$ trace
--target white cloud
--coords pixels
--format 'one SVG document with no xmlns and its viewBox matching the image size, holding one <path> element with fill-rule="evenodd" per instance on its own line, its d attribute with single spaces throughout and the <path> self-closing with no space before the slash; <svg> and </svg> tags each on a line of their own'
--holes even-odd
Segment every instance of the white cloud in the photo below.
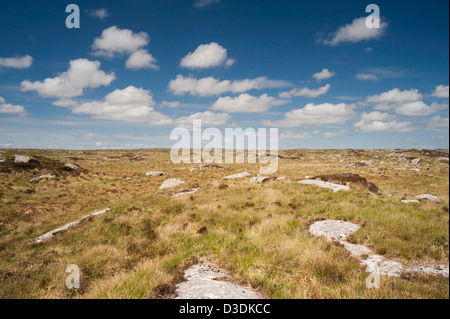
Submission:
<svg viewBox="0 0 450 319">
<path fill-rule="evenodd" d="M 85 88 L 95 88 L 101 86 L 107 86 L 116 78 L 113 72 L 107 74 L 103 71 L 99 70 L 101 64 L 97 61 L 90 61 L 86 59 L 79 59 L 70 61 L 70 66 L 67 71 L 53 78 L 48 78 L 41 82 L 31 82 L 27 80 L 21 82 L 22 91 L 37 91 L 39 95 L 46 97 L 69 98 L 82 95 Z"/>
<path fill-rule="evenodd" d="M 131 86 L 129 86 L 123 90 L 117 89 L 105 96 L 104 101 L 98 101 L 82 103 L 72 108 L 72 112 L 75 114 L 87 114 L 91 115 L 96 119 L 102 119 L 115 120 L 129 122 L 148 122 L 155 125 L 168 124 L 172 123 L 172 119 L 163 114 L 154 111 L 153 107 L 155 103 L 152 96 L 149 91 Z"/>
<path fill-rule="evenodd" d="M 296 133 L 290 130 L 286 130 L 282 132 L 279 137 L 281 139 L 310 139 L 314 138 L 314 134 L 315 134 L 319 133 L 316 131 L 312 132 L 308 132 Z"/>
<path fill-rule="evenodd" d="M 65 107 L 72 107 L 77 105 L 79 104 L 75 101 L 71 99 L 68 99 L 64 98 L 53 102 L 52 105 L 56 106 Z"/>
<path fill-rule="evenodd" d="M 442 129 L 449 128 L 449 119 L 448 117 L 446 118 L 439 116 L 435 116 L 430 119 L 429 119 L 427 127 L 430 129 Z"/>
<path fill-rule="evenodd" d="M 170 101 L 172 102 L 167 101 L 163 101 L 162 103 L 161 101 L 160 107 L 164 107 L 175 108 L 179 106 L 180 104 L 180 102 L 178 101 Z"/>
<path fill-rule="evenodd" d="M 375 95 L 369 96 L 366 99 L 367 102 L 380 103 L 395 103 L 415 101 L 421 100 L 424 96 L 418 92 L 420 91 L 416 89 L 406 90 L 402 91 L 397 88 L 391 90 L 383 93 L 379 95 Z"/>
<path fill-rule="evenodd" d="M 395 116 L 391 115 L 391 114 L 374 111 L 375 112 L 367 113 L 363 112 L 361 116 L 361 119 L 364 121 L 387 121 L 391 120 L 395 118 Z"/>
<path fill-rule="evenodd" d="M 92 9 L 88 11 L 91 16 L 98 18 L 101 20 L 102 20 L 108 17 L 109 15 L 109 13 L 107 9 L 105 8 L 102 8 L 98 9 Z"/>
<path fill-rule="evenodd" d="M 159 69 L 159 66 L 156 65 L 157 60 L 150 54 L 144 49 L 140 49 L 132 54 L 128 59 L 126 62 L 126 68 L 129 69 L 137 69 L 144 68 Z"/>
<path fill-rule="evenodd" d="M 263 121 L 263 124 L 267 126 L 284 127 L 296 127 L 306 125 L 314 125 L 337 124 L 343 124 L 355 116 L 356 114 L 354 110 L 355 106 L 354 104 L 347 104 L 343 103 L 335 104 L 325 103 L 316 105 L 312 103 L 308 103 L 305 107 L 287 112 L 284 119 L 277 121 L 273 121 L 269 120 Z"/>
<path fill-rule="evenodd" d="M 4 98 L 2 97 L 0 97 L 0 114 L 6 114 L 23 116 L 27 115 L 27 111 L 26 113 L 24 106 L 18 105 L 7 104 Z"/>
<path fill-rule="evenodd" d="M 323 134 L 325 138 L 335 138 L 347 135 L 350 132 L 347 130 L 339 130 L 341 131 L 329 132 L 324 132 L 324 134 Z"/>
<path fill-rule="evenodd" d="M 135 33 L 130 30 L 117 28 L 116 26 L 112 26 L 112 27 L 105 29 L 102 33 L 101 37 L 95 39 L 92 47 L 94 50 L 94 54 L 100 56 L 112 57 L 116 54 L 125 54 L 123 53 L 131 54 L 135 52 L 149 43 L 149 37 L 147 33 L 143 32 Z"/>
<path fill-rule="evenodd" d="M 174 121 L 175 126 L 183 126 L 181 127 L 192 128 L 193 120 L 202 120 L 202 126 L 220 126 L 224 125 L 228 122 L 231 117 L 228 113 L 214 113 L 210 111 L 206 111 L 204 112 L 200 112 L 176 119 Z"/>
<path fill-rule="evenodd" d="M 297 89 L 297 88 L 290 90 L 292 91 L 284 92 L 283 92 L 278 95 L 282 98 L 289 98 L 287 99 L 294 97 L 301 96 L 313 98 L 326 94 L 329 90 L 331 86 L 329 85 L 331 84 L 326 84 L 325 86 L 317 88 L 316 90 L 307 88 Z"/>
<path fill-rule="evenodd" d="M 4 58 L 0 57 L 0 68 L 8 68 L 23 69 L 30 68 L 33 62 L 33 58 L 29 55 L 24 55 L 26 56 L 20 57 Z"/>
<path fill-rule="evenodd" d="M 209 77 L 198 79 L 191 77 L 185 77 L 181 75 L 177 75 L 177 78 L 170 81 L 169 84 L 169 90 L 176 95 L 182 95 L 188 93 L 194 96 L 200 96 L 204 97 L 209 96 L 219 95 L 226 92 L 239 93 L 245 92 L 253 89 L 276 88 L 284 87 L 289 85 L 286 81 L 270 80 L 266 77 L 261 77 L 253 79 L 248 79 L 231 81 L 227 80 L 221 81 L 213 77 Z"/>
<path fill-rule="evenodd" d="M 353 42 L 367 41 L 373 39 L 377 39 L 381 37 L 385 32 L 388 26 L 388 22 L 382 20 L 380 23 L 380 28 L 367 28 L 366 23 L 366 17 L 363 17 L 354 19 L 352 23 L 342 26 L 335 32 L 331 34 L 331 38 L 327 39 L 320 39 L 319 42 L 328 45 L 335 46 L 343 42 Z"/>
<path fill-rule="evenodd" d="M 440 85 L 438 86 L 437 86 L 432 94 L 432 96 L 440 98 L 449 98 L 449 86 Z"/>
<path fill-rule="evenodd" d="M 443 109 L 448 108 L 448 104 L 444 104 L 432 103 L 430 106 L 421 101 L 413 101 L 415 102 L 410 102 L 394 106 L 394 111 L 398 114 L 408 116 L 424 116 L 428 115 L 433 114 Z"/>
<path fill-rule="evenodd" d="M 365 132 L 408 132 L 416 129 L 414 128 L 410 122 L 404 122 L 392 121 L 388 122 L 382 121 L 370 121 L 362 120 L 353 124 L 354 126 Z"/>
<path fill-rule="evenodd" d="M 360 73 L 356 75 L 356 78 L 361 80 L 365 80 L 378 81 L 379 79 L 376 75 L 365 73 Z"/>
<path fill-rule="evenodd" d="M 200 9 L 208 7 L 211 5 L 216 4 L 220 4 L 220 0 L 196 0 L 193 5 L 196 8 Z"/>
<path fill-rule="evenodd" d="M 183 67 L 193 69 L 202 69 L 216 67 L 224 65 L 227 67 L 229 67 L 236 61 L 232 59 L 227 59 L 227 50 L 217 43 L 213 42 L 209 44 L 200 45 L 194 52 L 190 52 L 187 56 L 182 59 L 180 65 Z"/>
<path fill-rule="evenodd" d="M 248 113 L 263 112 L 269 109 L 273 106 L 278 105 L 285 104 L 286 102 L 264 94 L 258 97 L 254 96 L 245 93 L 233 98 L 231 97 L 220 97 L 211 107 L 212 111 L 213 110 L 228 112 L 233 113 L 237 112 L 244 113 Z"/>
<path fill-rule="evenodd" d="M 324 68 L 323 70 L 317 73 L 313 74 L 313 76 L 317 81 L 321 81 L 322 80 L 328 79 L 334 76 L 335 74 L 334 72 L 330 72 L 327 68 Z"/>
</svg>

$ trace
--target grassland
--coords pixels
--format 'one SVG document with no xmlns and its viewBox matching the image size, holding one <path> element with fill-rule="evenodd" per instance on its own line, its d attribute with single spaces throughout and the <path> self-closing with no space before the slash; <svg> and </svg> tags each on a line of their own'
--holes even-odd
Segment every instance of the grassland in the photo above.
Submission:
<svg viewBox="0 0 450 319">
<path fill-rule="evenodd" d="M 163 298 L 182 277 L 181 273 L 189 264 L 206 261 L 227 270 L 235 281 L 246 285 L 269 298 L 449 298 L 449 278 L 428 275 L 403 275 L 399 277 L 382 277 L 380 289 L 368 289 L 365 283 L 367 275 L 363 267 L 340 246 L 312 236 L 308 231 L 309 225 L 316 220 L 338 219 L 352 222 L 362 226 L 349 240 L 367 246 L 379 254 L 408 266 L 442 264 L 449 264 L 449 165 L 415 150 L 405 151 L 408 155 L 425 159 L 418 172 L 412 170 L 413 164 L 386 157 L 390 150 L 297 150 L 283 151 L 276 176 L 287 176 L 287 180 L 272 180 L 259 184 L 250 183 L 248 178 L 224 181 L 223 176 L 246 171 L 254 175 L 260 172 L 257 164 L 220 164 L 221 168 L 198 169 L 198 164 L 171 164 L 168 149 L 147 150 L 58 151 L 50 150 L 0 150 L 0 157 L 10 161 L 13 153 L 37 155 L 45 165 L 40 167 L 0 169 L 0 298 Z M 353 186 L 350 192 L 337 192 L 296 183 L 307 175 L 346 173 L 357 173 L 379 187 L 381 193 L 375 194 Z M 110 211 L 104 215 L 83 220 L 78 226 L 57 235 L 46 243 L 28 246 L 29 240 L 81 217 L 108 207 Z M 187 182 L 174 190 L 182 190 L 197 184 L 201 190 L 193 194 L 174 198 L 157 188 L 168 178 L 179 178 Z M 81 270 L 81 288 L 76 291 L 65 288 L 66 268 L 68 264 L 77 264 Z M 412 199 L 418 194 L 432 194 L 441 198 L 441 203 L 426 202 L 407 204 L 401 202 L 402 198 Z M 29 179 L 52 172 L 57 169 L 58 177 L 30 184 Z M 70 162 L 81 166 L 81 172 L 65 172 L 59 165 Z M 357 168 L 345 168 L 346 164 L 363 160 L 373 160 L 373 165 Z M 164 171 L 164 176 L 144 176 L 148 170 Z M 376 155 L 382 159 L 372 159 Z"/>
</svg>

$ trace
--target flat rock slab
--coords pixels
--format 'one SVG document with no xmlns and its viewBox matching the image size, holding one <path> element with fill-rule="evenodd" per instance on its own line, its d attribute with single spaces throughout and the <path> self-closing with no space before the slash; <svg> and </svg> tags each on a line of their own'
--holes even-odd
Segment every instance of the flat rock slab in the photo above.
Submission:
<svg viewBox="0 0 450 319">
<path fill-rule="evenodd" d="M 185 272 L 186 282 L 178 283 L 176 291 L 178 295 L 175 299 L 263 299 L 258 294 L 244 287 L 224 281 L 220 281 L 220 278 L 230 278 L 223 270 L 210 265 L 194 265 Z"/>
<path fill-rule="evenodd" d="M 361 227 L 357 225 L 349 222 L 347 222 L 336 220 L 326 220 L 322 221 L 319 221 L 312 224 L 309 228 L 311 234 L 317 237 L 324 237 L 330 241 L 335 241 L 339 242 L 346 239 L 347 236 L 357 231 Z"/>
<path fill-rule="evenodd" d="M 347 251 L 349 251 L 352 256 L 355 257 L 372 254 L 372 251 L 366 247 L 362 245 L 353 244 L 346 241 L 340 241 L 340 245 L 341 243 Z"/>
<path fill-rule="evenodd" d="M 178 193 L 171 196 L 172 197 L 174 198 L 182 196 L 189 194 L 192 194 L 198 191 L 199 190 L 200 190 L 199 188 L 196 188 L 192 189 L 193 190 Z"/>
<path fill-rule="evenodd" d="M 375 273 L 383 275 L 394 276 L 399 276 L 402 272 L 403 266 L 399 263 L 394 261 L 386 260 L 380 255 L 372 255 L 367 258 L 361 261 L 361 264 L 366 266 L 366 272 L 371 273 Z"/>
<path fill-rule="evenodd" d="M 50 240 L 54 235 L 58 233 L 66 230 L 77 225 L 84 219 L 89 217 L 102 215 L 111 209 L 107 208 L 107 209 L 96 212 L 93 213 L 85 216 L 78 220 L 65 225 L 61 227 L 46 233 L 29 241 L 28 244 L 36 244 L 44 242 Z"/>
<path fill-rule="evenodd" d="M 312 185 L 333 190 L 333 192 L 344 191 L 349 191 L 351 187 L 347 186 L 328 182 L 316 180 L 300 180 L 302 181 L 298 181 L 298 183 L 306 185 Z"/>
<path fill-rule="evenodd" d="M 269 177 L 257 176 L 256 177 L 252 177 L 250 180 L 250 182 L 261 183 L 266 181 L 270 179 Z"/>
<path fill-rule="evenodd" d="M 184 183 L 184 181 L 180 179 L 174 178 L 173 179 L 169 179 L 164 182 L 159 188 L 160 190 L 164 189 L 171 188 L 175 187 Z"/>
<path fill-rule="evenodd" d="M 244 173 L 240 173 L 224 177 L 222 178 L 225 179 L 234 179 L 238 178 L 251 177 L 252 175 L 246 172 L 242 172 Z"/>
<path fill-rule="evenodd" d="M 413 268 L 406 269 L 406 272 L 411 272 L 424 274 L 439 275 L 447 277 L 449 277 L 449 266 L 441 265 L 434 265 L 430 266 L 421 266 Z"/>
<path fill-rule="evenodd" d="M 424 194 L 416 196 L 416 198 L 424 200 L 428 200 L 432 202 L 441 202 L 440 199 L 433 195 L 429 194 Z"/>
<path fill-rule="evenodd" d="M 146 176 L 162 176 L 163 174 L 163 172 L 155 171 L 148 171 L 146 174 Z"/>
</svg>

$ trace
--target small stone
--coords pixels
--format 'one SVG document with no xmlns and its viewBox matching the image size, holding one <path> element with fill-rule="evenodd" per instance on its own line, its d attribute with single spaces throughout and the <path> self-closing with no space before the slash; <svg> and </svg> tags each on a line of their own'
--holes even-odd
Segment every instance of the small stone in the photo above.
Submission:
<svg viewBox="0 0 450 319">
<path fill-rule="evenodd" d="M 68 163 L 63 166 L 66 167 L 72 170 L 78 170 L 81 168 L 77 165 Z"/>
<path fill-rule="evenodd" d="M 163 172 L 157 171 L 148 171 L 146 174 L 146 176 L 162 176 L 163 174 Z"/>
</svg>

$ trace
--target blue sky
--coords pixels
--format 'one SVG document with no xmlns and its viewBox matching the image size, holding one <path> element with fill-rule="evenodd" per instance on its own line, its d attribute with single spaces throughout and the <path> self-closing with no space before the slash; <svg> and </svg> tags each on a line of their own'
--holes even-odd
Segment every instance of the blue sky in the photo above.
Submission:
<svg viewBox="0 0 450 319">
<path fill-rule="evenodd" d="M 201 119 L 204 127 L 279 128 L 279 148 L 448 148 L 449 112 L 449 31 L 448 1 L 262 1 L 258 0 L 110 1 L 75 1 L 81 12 L 79 29 L 66 29 L 66 3 L 62 1 L 19 1 L 2 3 L 0 21 L 0 148 L 49 148 L 82 149 L 171 147 L 170 133 L 174 127 L 189 127 L 194 119 Z M 380 29 L 369 29 L 365 26 L 366 6 L 371 3 L 378 4 L 381 14 Z"/>
</svg>

